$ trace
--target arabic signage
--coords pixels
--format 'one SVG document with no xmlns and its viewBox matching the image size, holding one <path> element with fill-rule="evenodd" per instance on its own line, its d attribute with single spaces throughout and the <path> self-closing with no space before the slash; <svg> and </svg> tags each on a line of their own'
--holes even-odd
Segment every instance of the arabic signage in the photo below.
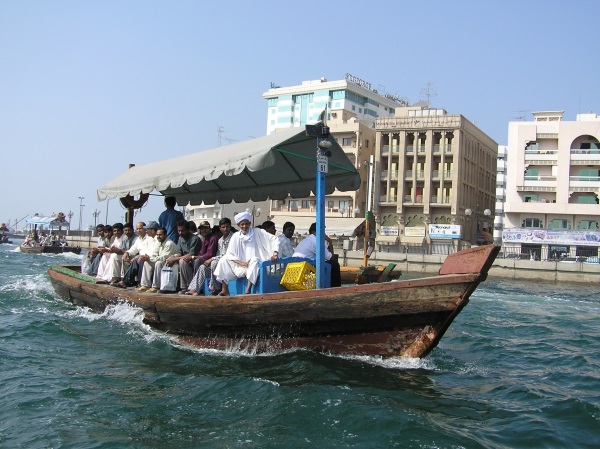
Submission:
<svg viewBox="0 0 600 449">
<path fill-rule="evenodd" d="M 460 239 L 461 235 L 461 225 L 439 224 L 429 224 L 429 237 L 432 239 Z"/>
<path fill-rule="evenodd" d="M 514 228 L 512 229 L 505 229 L 502 234 L 502 239 L 503 243 L 532 243 L 537 244 L 560 245 L 600 246 L 600 231 L 586 230 L 562 230 L 519 228 Z"/>
<path fill-rule="evenodd" d="M 404 235 L 407 237 L 425 237 L 425 227 L 405 227 L 404 230 Z"/>
</svg>

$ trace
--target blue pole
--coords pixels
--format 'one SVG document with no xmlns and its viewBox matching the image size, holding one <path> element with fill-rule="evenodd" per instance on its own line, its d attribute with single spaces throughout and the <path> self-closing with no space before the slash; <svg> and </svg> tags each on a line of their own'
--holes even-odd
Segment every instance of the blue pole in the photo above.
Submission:
<svg viewBox="0 0 600 449">
<path fill-rule="evenodd" d="M 325 249 L 324 245 L 325 239 L 325 186 L 326 172 L 320 169 L 319 156 L 325 156 L 325 152 L 318 148 L 317 151 L 317 161 L 316 168 L 317 172 L 316 181 L 316 253 L 316 288 L 324 288 L 325 284 Z"/>
</svg>

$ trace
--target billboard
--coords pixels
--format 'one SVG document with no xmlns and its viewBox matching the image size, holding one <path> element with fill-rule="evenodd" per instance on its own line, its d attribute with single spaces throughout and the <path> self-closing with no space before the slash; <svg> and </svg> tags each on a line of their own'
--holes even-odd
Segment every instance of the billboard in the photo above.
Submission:
<svg viewBox="0 0 600 449">
<path fill-rule="evenodd" d="M 432 239 L 461 239 L 461 225 L 441 224 L 429 224 L 429 237 Z"/>
</svg>

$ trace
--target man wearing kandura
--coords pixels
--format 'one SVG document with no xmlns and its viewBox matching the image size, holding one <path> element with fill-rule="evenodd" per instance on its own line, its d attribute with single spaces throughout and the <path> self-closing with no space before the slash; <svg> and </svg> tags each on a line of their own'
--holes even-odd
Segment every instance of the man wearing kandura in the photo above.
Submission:
<svg viewBox="0 0 600 449">
<path fill-rule="evenodd" d="M 153 252 L 151 256 L 144 255 L 140 256 L 140 260 L 143 264 L 140 286 L 136 289 L 141 292 L 156 293 L 161 289 L 161 272 L 166 260 L 176 252 L 176 244 L 172 241 L 167 239 L 167 232 L 165 228 L 158 228 L 156 235 L 156 243 Z"/>
<path fill-rule="evenodd" d="M 178 265 L 180 287 L 181 291 L 186 292 L 191 281 L 194 275 L 194 257 L 199 253 L 201 246 L 201 241 L 199 237 L 191 233 L 189 222 L 184 219 L 179 221 L 177 224 L 179 238 L 178 239 L 176 253 L 168 258 L 166 262 L 167 266 L 171 267 Z"/>
<path fill-rule="evenodd" d="M 275 263 L 278 259 L 279 247 L 279 241 L 277 237 L 262 229 L 251 227 L 251 213 L 242 211 L 233 218 L 241 230 L 232 236 L 225 256 L 219 260 L 215 270 L 216 279 L 223 284 L 220 296 L 229 296 L 228 281 L 246 277 L 248 282 L 245 294 L 250 293 L 252 287 L 258 279 L 259 269 L 258 265 L 260 261 L 269 260 Z"/>
</svg>

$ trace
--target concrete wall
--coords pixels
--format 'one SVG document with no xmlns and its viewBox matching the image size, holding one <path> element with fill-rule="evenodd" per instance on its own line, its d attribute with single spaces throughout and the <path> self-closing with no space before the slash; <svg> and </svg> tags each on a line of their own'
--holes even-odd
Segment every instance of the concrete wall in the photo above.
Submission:
<svg viewBox="0 0 600 449">
<path fill-rule="evenodd" d="M 600 264 L 594 264 L 524 260 L 514 259 L 496 259 L 489 273 L 490 276 L 519 280 L 529 280 L 554 282 L 598 283 L 600 279 Z M 368 263 L 386 265 L 390 263 L 397 263 L 396 268 L 404 273 L 416 273 L 414 272 L 436 274 L 446 258 L 446 255 L 434 255 L 379 252 L 375 251 Z M 363 251 L 347 251 L 346 264 L 344 260 L 343 251 L 339 250 L 340 265 L 359 266 L 363 264 Z"/>
</svg>

